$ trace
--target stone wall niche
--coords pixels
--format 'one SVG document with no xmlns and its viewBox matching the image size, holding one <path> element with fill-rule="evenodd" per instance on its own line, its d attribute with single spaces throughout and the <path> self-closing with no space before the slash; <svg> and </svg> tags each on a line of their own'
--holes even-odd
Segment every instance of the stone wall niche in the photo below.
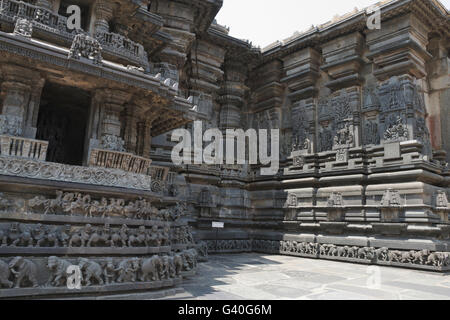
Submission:
<svg viewBox="0 0 450 320">
<path fill-rule="evenodd" d="M 376 89 L 367 89 L 364 107 L 366 112 L 364 128 L 364 135 L 374 134 L 376 138 L 363 137 L 364 141 L 375 143 L 380 141 L 384 148 L 384 157 L 376 160 L 377 166 L 406 162 L 421 161 L 431 161 L 432 153 L 430 134 L 426 121 L 427 117 L 424 95 L 420 86 L 415 78 L 409 75 L 402 75 L 400 76 L 394 76 L 387 80 L 380 83 Z"/>
</svg>

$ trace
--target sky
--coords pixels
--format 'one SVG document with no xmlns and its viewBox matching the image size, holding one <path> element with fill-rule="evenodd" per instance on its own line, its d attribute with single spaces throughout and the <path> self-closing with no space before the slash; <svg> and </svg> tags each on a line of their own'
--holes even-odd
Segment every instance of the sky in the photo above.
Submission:
<svg viewBox="0 0 450 320">
<path fill-rule="evenodd" d="M 291 36 L 297 31 L 304 31 L 308 29 L 313 25 L 319 25 L 331 20 L 336 15 L 342 15 L 352 11 L 355 7 L 362 9 L 371 6 L 379 0 L 224 0 L 223 6 L 217 17 L 217 22 L 230 28 L 230 35 L 241 39 L 250 40 L 254 46 L 259 46 L 262 48 L 278 40 L 283 40 Z M 450 10 L 450 0 L 440 0 L 446 8 Z"/>
</svg>

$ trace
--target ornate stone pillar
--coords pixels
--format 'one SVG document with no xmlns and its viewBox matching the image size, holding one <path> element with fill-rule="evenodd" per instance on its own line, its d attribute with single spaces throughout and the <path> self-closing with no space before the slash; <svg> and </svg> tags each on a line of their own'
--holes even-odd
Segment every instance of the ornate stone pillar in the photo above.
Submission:
<svg viewBox="0 0 450 320">
<path fill-rule="evenodd" d="M 319 112 L 319 121 L 330 116 L 330 111 L 332 115 L 331 123 L 327 126 L 321 126 L 321 151 L 336 150 L 342 150 L 354 147 L 361 147 L 361 125 L 360 121 L 361 105 L 361 85 L 363 81 L 360 74 L 363 63 L 362 57 L 364 41 L 363 36 L 358 32 L 335 39 L 324 45 L 322 49 L 324 60 L 324 65 L 320 68 L 329 74 L 330 79 L 325 85 L 333 92 L 330 96 L 323 100 Z M 332 141 L 327 138 L 331 135 Z"/>
<path fill-rule="evenodd" d="M 42 78 L 34 83 L 32 87 L 28 109 L 26 116 L 25 123 L 25 128 L 24 135 L 26 138 L 30 138 L 34 139 L 36 136 L 38 116 L 39 112 L 39 108 L 41 100 L 42 91 L 45 84 L 45 79 Z"/>
<path fill-rule="evenodd" d="M 221 130 L 242 128 L 241 117 L 242 108 L 244 104 L 244 95 L 249 89 L 245 84 L 247 76 L 246 72 L 247 68 L 240 63 L 235 61 L 226 61 L 225 66 L 225 78 L 221 89 L 219 92 L 220 95 L 219 102 L 221 106 L 220 113 L 220 128 Z"/>
<path fill-rule="evenodd" d="M 292 129 L 291 148 L 297 165 L 301 165 L 305 163 L 303 158 L 298 158 L 317 152 L 316 131 L 316 115 L 317 101 L 316 97 L 318 91 L 316 86 L 316 82 L 319 76 L 320 54 L 314 49 L 308 48 L 284 58 L 284 76 L 281 81 L 287 84 L 290 92 L 288 96 L 291 102 L 291 112 L 287 120 L 288 124 Z"/>
<path fill-rule="evenodd" d="M 29 109 L 30 97 L 32 94 L 33 82 L 40 79 L 39 74 L 28 69 L 23 68 L 11 65 L 6 65 L 2 67 L 4 79 L 1 89 L 3 100 L 2 113 L 0 116 L 0 134 L 3 134 L 15 136 L 23 136 L 25 132 L 25 128 L 32 122 L 27 122 L 27 116 L 29 119 Z M 35 95 L 40 95 L 40 90 L 34 91 Z M 42 85 L 41 87 L 37 89 L 42 89 Z"/>
<path fill-rule="evenodd" d="M 153 119 L 147 119 L 137 123 L 137 154 L 143 157 L 150 158 L 151 142 L 151 132 Z"/>
<path fill-rule="evenodd" d="M 432 55 L 432 59 L 428 63 L 430 91 L 428 96 L 429 100 L 429 108 L 427 108 L 428 115 L 428 125 L 430 129 L 431 142 L 433 147 L 434 153 L 433 158 L 443 163 L 447 162 L 450 163 L 450 140 L 447 138 L 450 137 L 450 117 L 447 116 L 450 112 L 450 106 L 448 102 L 450 98 L 450 86 L 448 80 L 450 69 L 450 60 L 447 58 L 449 53 L 447 48 L 449 43 L 444 36 L 436 36 L 430 39 L 428 50 Z"/>
<path fill-rule="evenodd" d="M 99 102 L 100 114 L 99 133 L 98 137 L 101 148 L 114 151 L 124 151 L 124 142 L 121 136 L 121 127 L 122 127 L 120 115 L 124 109 L 124 104 L 131 98 L 131 94 L 120 90 L 102 89 L 96 92 L 96 98 Z"/>
<path fill-rule="evenodd" d="M 384 22 L 382 29 L 368 31 L 366 37 L 368 46 L 370 51 L 367 57 L 372 60 L 373 64 L 374 75 L 378 81 L 377 87 L 372 90 L 371 96 L 365 95 L 365 105 L 376 104 L 379 115 L 379 133 L 381 142 L 385 145 L 385 160 L 389 161 L 392 159 L 401 158 L 402 152 L 399 142 L 415 140 L 419 141 L 422 145 L 417 151 L 421 153 L 425 159 L 429 159 L 432 153 L 430 135 L 427 125 L 427 116 L 425 90 L 427 85 L 423 85 L 421 79 L 427 75 L 427 62 L 433 57 L 426 50 L 428 43 L 429 26 L 423 23 L 419 16 L 410 14 Z M 397 37 L 391 37 L 394 33 Z"/>
<path fill-rule="evenodd" d="M 94 34 L 102 33 L 106 33 L 110 31 L 109 26 L 109 22 L 112 18 L 113 14 L 113 5 L 112 1 L 106 0 L 97 0 L 95 5 L 95 9 L 94 9 L 96 20 L 94 24 Z"/>
<path fill-rule="evenodd" d="M 152 129 L 152 125 L 153 119 L 146 119 L 146 121 L 144 123 L 144 129 L 143 127 L 144 136 L 143 143 L 144 143 L 142 156 L 146 158 L 150 158 L 151 142 L 152 138 L 151 133 Z"/>
<path fill-rule="evenodd" d="M 137 121 L 136 112 L 137 106 L 132 104 L 127 105 L 122 117 L 124 125 L 122 129 L 123 133 L 122 135 L 124 139 L 125 147 L 126 151 L 135 154 L 137 153 Z"/>
</svg>

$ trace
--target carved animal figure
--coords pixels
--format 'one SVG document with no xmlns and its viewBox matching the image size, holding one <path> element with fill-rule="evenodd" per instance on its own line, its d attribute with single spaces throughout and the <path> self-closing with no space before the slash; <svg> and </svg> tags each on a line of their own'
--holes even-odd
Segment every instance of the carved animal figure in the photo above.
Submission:
<svg viewBox="0 0 450 320">
<path fill-rule="evenodd" d="M 123 217 L 124 215 L 127 219 L 132 218 L 144 218 L 138 214 L 138 205 L 133 202 L 130 201 L 129 204 L 123 207 L 122 211 Z"/>
<path fill-rule="evenodd" d="M 119 274 L 117 281 L 118 282 L 120 283 L 125 282 L 135 282 L 137 278 L 139 269 L 140 269 L 140 259 L 138 258 L 132 258 L 130 259 L 122 260 L 119 264 L 117 269 L 114 270 Z"/>
<path fill-rule="evenodd" d="M 389 251 L 388 256 L 389 261 L 394 262 L 401 262 L 402 254 L 402 252 L 400 251 Z"/>
<path fill-rule="evenodd" d="M 376 253 L 377 259 L 381 260 L 382 261 L 388 261 L 389 259 L 389 249 L 385 247 L 379 249 L 377 249 Z"/>
<path fill-rule="evenodd" d="M 347 255 L 347 254 L 349 247 L 347 246 L 343 246 L 345 247 L 339 247 L 337 250 L 337 256 L 340 257 L 346 257 Z"/>
<path fill-rule="evenodd" d="M 89 207 L 85 214 L 91 216 L 89 217 L 97 216 L 95 215 L 100 216 L 100 214 L 102 218 L 104 218 L 106 214 L 106 210 L 108 206 L 108 202 L 106 198 L 102 198 L 101 201 L 102 202 L 97 201 L 93 201 Z"/>
<path fill-rule="evenodd" d="M 331 245 L 328 253 L 329 256 L 338 256 L 338 247 L 334 245 Z"/>
<path fill-rule="evenodd" d="M 141 281 L 145 282 L 146 281 L 156 281 L 160 280 L 159 274 L 163 267 L 163 264 L 161 258 L 157 255 L 154 256 L 144 261 L 143 261 L 141 269 Z"/>
<path fill-rule="evenodd" d="M 168 256 L 164 256 L 161 258 L 162 262 L 162 267 L 160 271 L 160 279 L 169 279 L 171 276 L 171 272 L 173 268 L 171 268 L 171 262 Z"/>
<path fill-rule="evenodd" d="M 57 231 L 50 230 L 46 230 L 44 235 L 39 241 L 37 244 L 37 246 L 49 247 L 57 247 L 58 245 L 58 236 L 56 232 Z"/>
<path fill-rule="evenodd" d="M 50 199 L 45 201 L 45 209 L 44 214 L 51 213 L 49 212 L 54 213 L 59 209 L 61 209 L 62 204 L 63 192 L 61 191 L 56 191 L 56 198 L 54 199 Z"/>
<path fill-rule="evenodd" d="M 430 251 L 428 250 L 422 250 L 413 253 L 412 256 L 411 262 L 413 263 L 420 264 L 422 265 L 426 263 L 427 259 L 430 254 Z"/>
<path fill-rule="evenodd" d="M 1 260 L 0 261 L 0 287 L 3 287 L 12 288 L 14 284 L 13 282 L 9 281 L 10 274 L 10 270 L 8 264 Z"/>
<path fill-rule="evenodd" d="M 16 247 L 16 246 L 23 247 L 33 247 L 33 237 L 32 237 L 30 232 L 29 231 L 25 231 L 20 234 L 20 236 L 13 242 L 12 242 L 11 246 Z"/>
<path fill-rule="evenodd" d="M 366 259 L 371 260 L 373 257 L 373 255 L 370 248 L 368 247 L 362 247 L 364 248 L 359 248 L 357 252 L 357 258 L 362 259 Z"/>
<path fill-rule="evenodd" d="M 81 247 L 85 247 L 86 242 L 89 241 L 90 237 L 91 229 L 91 225 L 89 224 L 85 226 L 85 228 L 79 231 L 72 234 L 71 238 L 69 242 L 69 247 L 73 247 L 73 244 L 76 244 L 80 246 Z"/>
<path fill-rule="evenodd" d="M 75 199 L 76 195 L 73 193 L 65 193 L 62 198 L 61 203 L 61 208 L 62 208 L 64 212 L 70 212 L 72 204 L 72 203 Z"/>
<path fill-rule="evenodd" d="M 330 245 L 326 244 L 324 244 L 320 246 L 320 255 L 327 255 L 330 248 Z"/>
<path fill-rule="evenodd" d="M 405 263 L 411 263 L 413 259 L 413 257 L 414 251 L 409 251 L 411 252 L 403 252 L 401 255 L 400 262 Z"/>
<path fill-rule="evenodd" d="M 118 199 L 110 198 L 110 203 L 105 210 L 104 213 L 102 217 L 103 217 L 106 215 L 111 216 L 109 217 L 116 215 L 121 215 L 123 206 L 124 206 L 125 202 L 123 199 Z"/>
<path fill-rule="evenodd" d="M 10 271 L 14 274 L 15 278 L 15 288 L 19 288 L 25 284 L 26 280 L 34 287 L 38 287 L 37 274 L 37 267 L 32 261 L 19 256 L 15 258 L 9 263 L 9 267 Z"/>
<path fill-rule="evenodd" d="M 306 253 L 307 245 L 306 243 L 302 242 L 300 243 L 299 243 L 297 247 L 297 251 L 298 253 L 302 253 L 302 254 Z"/>
<path fill-rule="evenodd" d="M 80 258 L 79 261 L 79 266 L 83 273 L 83 278 L 86 286 L 90 286 L 92 282 L 91 281 L 91 280 L 95 280 L 99 285 L 103 285 L 104 283 L 103 278 L 102 280 L 103 271 L 101 267 L 98 263 L 85 258 Z"/>
<path fill-rule="evenodd" d="M 357 258 L 358 248 L 358 247 L 353 246 L 348 249 L 348 257 L 351 258 Z"/>
<path fill-rule="evenodd" d="M 178 254 L 174 254 L 173 257 L 173 263 L 175 267 L 175 273 L 178 277 L 183 269 L 183 258 L 182 256 Z"/>
<path fill-rule="evenodd" d="M 90 196 L 83 196 L 82 194 L 78 193 L 76 196 L 76 200 L 67 205 L 65 209 L 65 212 L 70 212 L 71 215 L 78 213 L 84 212 L 84 210 L 86 206 L 85 201 L 90 201 Z"/>
<path fill-rule="evenodd" d="M 70 236 L 71 226 L 69 225 L 67 225 L 63 228 L 65 229 L 60 229 L 57 235 L 58 240 L 60 243 L 62 247 L 67 247 L 69 243 L 71 237 Z"/>
<path fill-rule="evenodd" d="M 130 235 L 128 239 L 128 246 L 131 247 L 148 246 L 147 239 L 147 235 L 146 230 L 144 226 L 140 226 L 137 235 Z"/>
<path fill-rule="evenodd" d="M 111 247 L 116 247 L 118 246 L 125 247 L 127 246 L 128 236 L 128 228 L 126 225 L 122 225 L 121 229 L 117 231 L 114 231 L 112 235 L 111 234 L 111 239 L 110 241 Z"/>
<path fill-rule="evenodd" d="M 33 212 L 43 210 L 45 210 L 45 205 L 47 200 L 43 197 L 41 196 L 37 196 L 27 201 L 28 208 Z M 46 212 L 43 213 L 46 214 Z"/>
<path fill-rule="evenodd" d="M 105 246 L 110 246 L 111 244 L 109 232 L 109 227 L 105 226 L 105 227 L 102 232 L 96 228 L 93 231 L 88 241 L 87 246 L 88 247 L 104 245 Z"/>
<path fill-rule="evenodd" d="M 307 248 L 307 253 L 310 254 L 316 254 L 318 252 L 319 248 L 319 244 L 312 243 L 308 243 Z"/>
<path fill-rule="evenodd" d="M 9 231 L 7 235 L 7 242 L 8 242 L 13 246 L 16 241 L 20 239 L 21 235 L 21 232 L 20 232 L 18 223 L 14 223 L 12 224 L 11 225 Z"/>
<path fill-rule="evenodd" d="M 188 249 L 190 250 L 185 250 L 182 255 L 184 258 L 184 270 L 189 271 L 197 267 L 197 251 L 196 253 L 195 249 Z"/>
<path fill-rule="evenodd" d="M 52 286 L 50 285 L 57 287 L 66 285 L 68 276 L 67 271 L 68 267 L 72 265 L 71 263 L 67 261 L 54 256 L 52 256 L 48 258 L 47 266 L 48 268 L 51 272 L 51 274 L 47 283 L 47 285 Z"/>
<path fill-rule="evenodd" d="M 427 264 L 430 265 L 439 267 L 448 265 L 449 263 L 449 254 L 447 253 L 443 253 L 433 252 L 432 254 L 431 252 L 427 259 Z"/>
</svg>

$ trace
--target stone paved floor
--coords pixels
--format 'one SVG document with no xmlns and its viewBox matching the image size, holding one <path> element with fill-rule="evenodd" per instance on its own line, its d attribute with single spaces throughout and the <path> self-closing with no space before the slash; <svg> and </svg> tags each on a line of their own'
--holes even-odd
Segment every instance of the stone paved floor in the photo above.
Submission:
<svg viewBox="0 0 450 320">
<path fill-rule="evenodd" d="M 365 300 L 370 299 L 434 299 L 443 300 L 450 299 L 450 275 L 398 268 L 382 267 L 374 270 L 368 266 L 323 260 L 317 260 L 283 256 L 276 256 L 256 254 L 211 255 L 208 262 L 199 264 L 198 275 L 192 279 L 185 281 L 183 286 L 185 292 L 164 299 L 214 300 L 218 299 L 237 300 L 243 299 L 254 300 L 267 299 L 271 300 L 282 299 L 302 299 L 306 300 L 337 299 Z M 378 269 L 381 282 L 378 287 L 374 287 L 377 271 Z"/>
</svg>

